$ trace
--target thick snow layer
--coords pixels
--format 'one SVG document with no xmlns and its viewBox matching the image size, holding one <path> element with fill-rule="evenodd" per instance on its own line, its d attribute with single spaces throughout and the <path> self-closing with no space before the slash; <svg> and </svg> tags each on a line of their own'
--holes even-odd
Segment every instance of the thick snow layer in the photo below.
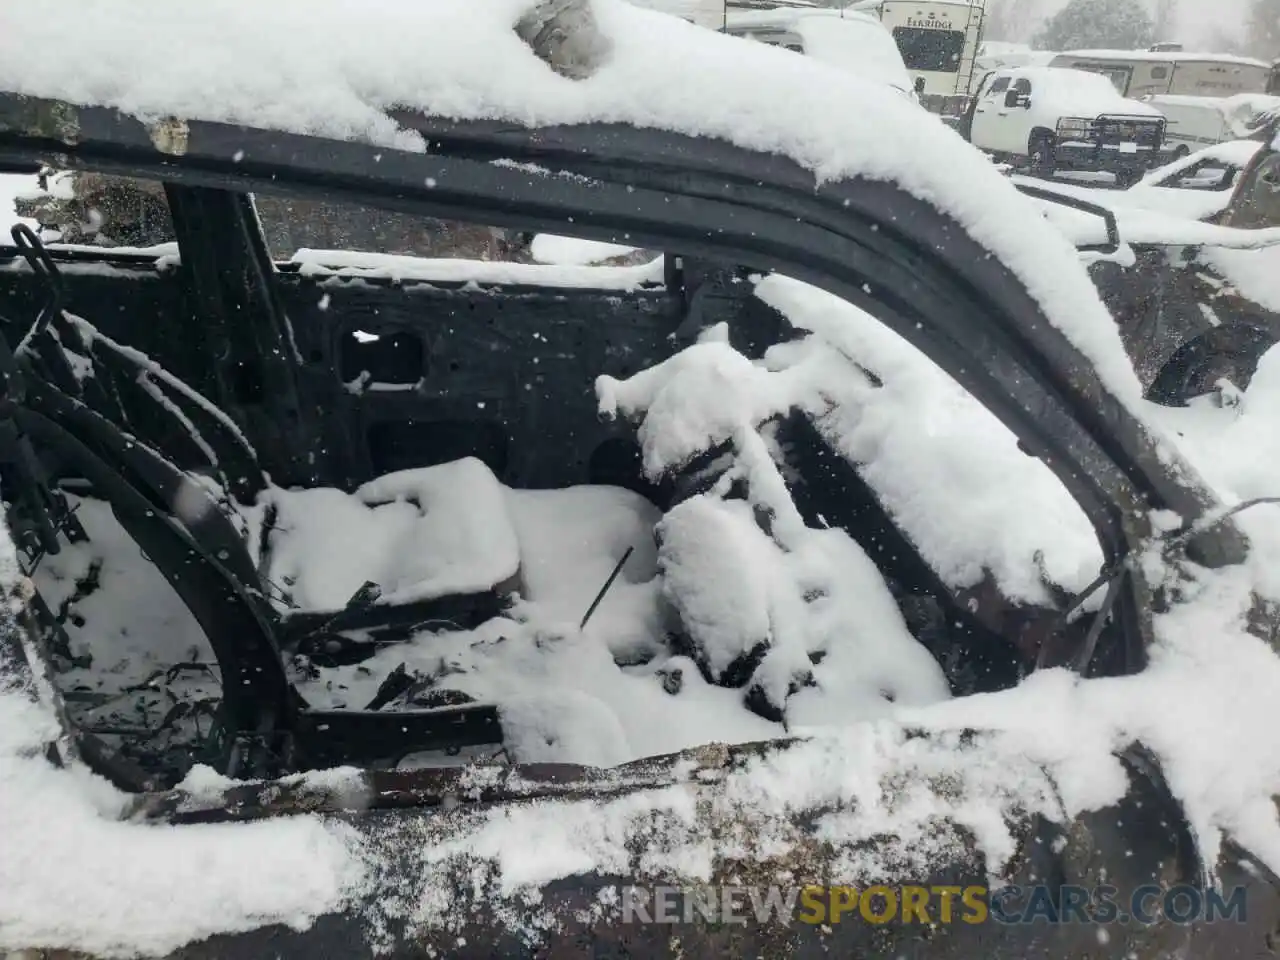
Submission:
<svg viewBox="0 0 1280 960">
<path fill-rule="evenodd" d="M 169 827 L 122 822 L 128 797 L 80 768 L 53 768 L 42 753 L 43 742 L 57 734 L 53 714 L 0 677 L 0 822 L 5 825 L 5 840 L 0 846 L 0 949 L 22 950 L 34 945 L 72 948 L 100 956 L 160 955 L 215 933 L 248 930 L 275 923 L 304 929 L 319 915 L 339 908 L 364 880 L 349 828 L 307 817 L 250 825 Z"/>
<path fill-rule="evenodd" d="M 644 285 L 663 282 L 662 258 L 636 266 L 593 266 L 590 260 L 576 264 L 558 260 L 534 264 L 442 258 L 423 258 L 411 256 L 348 251 L 327 251 L 303 249 L 293 254 L 290 261 L 301 264 L 301 274 L 312 276 L 435 282 L 439 283 L 526 284 L 539 286 L 631 290 Z M 618 249 L 608 257 L 633 249 L 614 245 L 601 245 Z"/>
<path fill-rule="evenodd" d="M 1023 454 L 1011 433 L 946 373 L 863 311 L 834 296 L 789 278 L 770 276 L 756 285 L 757 296 L 784 314 L 795 327 L 813 332 L 822 352 L 837 354 L 837 361 L 817 368 L 821 376 L 808 385 L 810 407 L 818 394 L 836 401 L 820 421 L 825 435 L 856 465 L 887 509 L 945 581 L 953 587 L 972 586 L 989 572 L 1005 595 L 1026 602 L 1047 602 L 1044 579 L 1072 591 L 1082 589 L 1096 574 L 1102 559 L 1097 540 L 1082 511 L 1044 464 Z M 850 357 L 877 380 L 852 374 L 840 357 Z"/>
<path fill-rule="evenodd" d="M 277 520 L 269 535 L 268 579 L 284 587 L 292 603 L 305 612 L 341 610 L 367 580 L 382 586 L 381 603 L 403 603 L 488 590 L 514 578 L 520 566 L 516 534 L 505 508 L 503 489 L 489 469 L 479 460 L 470 458 L 430 468 L 388 474 L 361 486 L 351 495 L 329 488 L 269 492 L 262 503 L 276 506 Z"/>
<path fill-rule="evenodd" d="M 989 573 L 1007 597 L 1040 604 L 1049 601 L 1045 580 L 1072 591 L 1082 589 L 1096 574 L 1103 557 L 1084 515 L 1046 465 L 1021 453 L 1010 431 L 933 363 L 863 311 L 834 296 L 794 280 L 771 275 L 756 286 L 757 294 L 798 328 L 815 334 L 803 344 L 773 348 L 766 364 L 754 364 L 720 340 L 709 339 L 622 383 L 604 376 L 597 385 L 602 412 L 642 418 L 638 431 L 646 469 L 655 475 L 776 415 L 797 408 L 817 415 L 823 432 L 861 471 L 882 502 L 945 581 L 953 587 L 973 586 Z"/>
<path fill-rule="evenodd" d="M 0 174 L 0 245 L 8 245 L 12 243 L 9 233 L 11 227 L 18 223 L 24 223 L 34 229 L 38 226 L 34 221 L 19 217 L 15 211 L 14 200 L 37 196 L 41 193 L 36 177 L 7 174 Z"/>
<path fill-rule="evenodd" d="M 1255 302 L 1269 310 L 1280 313 L 1280 284 L 1276 281 L 1280 273 L 1280 236 L 1275 245 L 1260 250 L 1238 250 L 1211 248 L 1201 249 L 1199 259 L 1220 273 L 1244 297 Z"/>
<path fill-rule="evenodd" d="M 633 252 L 636 248 L 623 245 L 577 239 L 550 234 L 539 234 L 534 239 L 530 248 L 531 257 L 539 263 L 569 266 L 583 266 L 595 264 Z"/>
<path fill-rule="evenodd" d="M 1036 207 L 995 172 L 982 154 L 909 101 L 825 64 L 762 44 L 754 45 L 616 0 L 591 0 L 608 52 L 595 75 L 579 82 L 556 74 L 521 42 L 512 29 L 532 0 L 440 0 L 408 7 L 399 0 L 367 0 L 357 18 L 344 0 L 280 0 L 266 7 L 248 0 L 216 0 L 180 9 L 165 0 L 85 0 L 74 18 L 51 18 L 28 6 L 9 4 L 0 9 L 0 89 L 119 108 L 147 116 L 177 115 L 376 142 L 405 149 L 424 149 L 420 137 L 397 129 L 383 110 L 394 103 L 456 118 L 491 118 L 531 125 L 613 120 L 730 140 L 740 146 L 788 155 L 824 179 L 858 176 L 894 181 L 957 218 L 975 239 L 1009 265 L 1043 306 L 1050 320 L 1069 334 L 1119 398 L 1137 408 L 1141 390 L 1115 328 L 1070 244 L 1056 232 L 1037 229 Z M 75 72 L 61 66 L 68 56 L 78 63 Z"/>
<path fill-rule="evenodd" d="M 1033 92 L 1031 114 L 1051 129 L 1056 129 L 1058 119 L 1065 117 L 1091 118 L 1103 115 L 1121 115 L 1139 117 L 1159 118 L 1163 115 L 1154 108 L 1141 102 L 1123 97 L 1107 77 L 1086 71 L 1051 67 L 1024 67 L 1006 71 L 1013 79 L 1024 78 L 1031 82 Z"/>
</svg>

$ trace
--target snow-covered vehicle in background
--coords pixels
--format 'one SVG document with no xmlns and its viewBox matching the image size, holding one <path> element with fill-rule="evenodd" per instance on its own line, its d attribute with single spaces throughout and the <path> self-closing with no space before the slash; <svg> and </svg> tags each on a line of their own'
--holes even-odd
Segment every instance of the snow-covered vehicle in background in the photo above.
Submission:
<svg viewBox="0 0 1280 960">
<path fill-rule="evenodd" d="M 900 86 L 897 62 L 902 61 L 909 74 L 906 86 L 930 112 L 957 116 L 967 103 L 984 16 L 984 0 L 836 0 L 630 0 L 640 6 L 671 14 L 712 29 L 752 36 L 808 54 L 858 73 L 892 73 L 894 86 Z M 851 25 L 842 29 L 818 20 L 800 19 L 812 15 L 846 21 Z M 879 22 L 879 29 L 869 30 L 869 21 Z M 890 55 L 883 39 L 889 40 L 894 52 Z"/>
<path fill-rule="evenodd" d="M 1049 186 L 1053 191 L 1106 207 L 1143 210 L 1169 217 L 1216 223 L 1230 206 L 1243 175 L 1264 145 L 1259 140 L 1234 140 L 1206 148 L 1149 171 L 1141 180 L 1122 191 L 1059 180 L 1049 185 L 1038 179 L 1014 175 L 1014 182 Z"/>
<path fill-rule="evenodd" d="M 1122 96 L 1137 99 L 1153 95 L 1176 95 L 1200 97 L 1229 97 L 1241 94 L 1265 94 L 1271 68 L 1263 61 L 1228 54 L 1162 50 L 1132 51 L 1103 49 L 1064 51 L 1050 61 L 1050 66 L 1094 72 L 1108 77 Z"/>
<path fill-rule="evenodd" d="M 1221 96 L 1150 95 L 1142 100 L 1160 111 L 1166 118 L 1165 147 L 1177 158 L 1211 145 L 1249 137 L 1261 118 L 1280 107 L 1280 99 L 1256 93 Z"/>
<path fill-rule="evenodd" d="M 1238 956 L 1265 947 L 1279 917 L 1275 488 L 1279 370 L 1271 361 L 1234 411 L 1156 408 L 1141 386 L 1075 249 L 979 151 L 883 86 L 613 1 L 216 0 L 177 11 L 168 0 L 86 7 L 52 27 L 45 13 L 8 14 L 0 34 L 0 160 L 20 173 L 47 165 L 158 183 L 172 242 L 152 248 L 44 244 L 29 228 L 0 253 L 7 617 L 0 690 L 0 948 L 219 959 L 401 956 Z M 1015 917 L 1021 892 L 1056 902 L 1084 891 L 1241 889 L 1249 896 L 1243 922 L 947 922 L 897 914 L 883 923 L 728 914 L 651 898 L 673 885 L 688 894 L 877 889 L 864 911 L 883 920 L 886 887 L 961 888 Z M 642 266 L 571 268 L 389 254 L 379 216 L 566 235 L 663 252 Z M 295 226 L 321 215 L 358 249 L 296 250 Z M 48 64 L 43 38 L 84 55 L 73 74 Z"/>
<path fill-rule="evenodd" d="M 959 129 L 966 138 L 1001 162 L 1027 166 L 1035 176 L 1051 177 L 1058 169 L 1112 174 L 1120 184 L 1136 182 L 1148 168 L 1164 162 L 1164 118 L 1155 108 L 1121 96 L 1105 78 L 1081 71 L 1056 68 L 1024 67 L 997 71 L 982 79 Z"/>
<path fill-rule="evenodd" d="M 729 35 L 764 42 L 800 53 L 858 76 L 885 84 L 912 98 L 917 98 L 916 87 L 893 38 L 877 18 L 866 13 L 828 9 L 785 6 L 767 10 L 730 10 L 726 12 L 721 30 Z"/>
</svg>

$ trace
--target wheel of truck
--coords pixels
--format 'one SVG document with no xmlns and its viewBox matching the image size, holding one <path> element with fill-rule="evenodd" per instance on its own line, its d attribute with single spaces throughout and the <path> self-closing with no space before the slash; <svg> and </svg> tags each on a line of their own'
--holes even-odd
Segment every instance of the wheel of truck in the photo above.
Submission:
<svg viewBox="0 0 1280 960">
<path fill-rule="evenodd" d="M 1279 341 L 1275 334 L 1250 326 L 1240 325 L 1219 327 L 1183 345 L 1165 364 L 1147 391 L 1147 399 L 1166 406 L 1187 406 L 1191 400 L 1214 392 L 1224 380 L 1240 390 L 1248 388 L 1260 358 Z"/>
<path fill-rule="evenodd" d="M 1183 144 L 1177 147 L 1173 152 L 1171 162 L 1175 162 L 1183 159 L 1190 155 L 1190 149 L 1187 145 Z"/>
<path fill-rule="evenodd" d="M 1029 164 L 1031 175 L 1039 177 L 1050 178 L 1054 175 L 1056 167 L 1056 142 L 1053 135 L 1044 131 L 1039 131 L 1032 134 L 1028 147 Z"/>
</svg>

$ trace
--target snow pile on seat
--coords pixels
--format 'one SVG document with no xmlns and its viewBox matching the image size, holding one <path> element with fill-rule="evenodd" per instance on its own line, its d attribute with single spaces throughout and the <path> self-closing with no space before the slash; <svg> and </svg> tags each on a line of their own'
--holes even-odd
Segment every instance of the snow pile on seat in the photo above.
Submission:
<svg viewBox="0 0 1280 960">
<path fill-rule="evenodd" d="M 640 495 L 618 487 L 581 485 L 560 490 L 526 490 L 505 488 L 506 507 L 518 539 L 521 565 L 521 595 L 544 611 L 548 618 L 574 624 L 581 620 L 617 563 L 631 550 L 620 574 L 592 618 L 592 623 L 609 621 L 613 628 L 626 608 L 635 609 L 652 593 L 657 553 L 652 531 L 662 516 L 657 507 Z M 613 643 L 618 639 L 611 632 L 608 642 Z M 626 643 L 614 653 L 630 647 Z"/>
<path fill-rule="evenodd" d="M 519 549 L 500 483 L 479 459 L 468 458 L 434 467 L 396 472 L 366 483 L 350 495 L 331 488 L 269 492 L 262 504 L 276 507 L 277 520 L 268 535 L 269 553 L 268 580 L 285 585 L 291 602 L 304 611 L 340 611 L 367 580 L 383 588 L 378 603 L 397 604 L 486 591 L 513 579 L 519 570 Z"/>
<path fill-rule="evenodd" d="M 160 0 L 84 0 L 73 18 L 50 17 L 28 5 L 9 4 L 0 9 L 0 90 L 114 107 L 146 117 L 181 116 L 373 142 L 403 149 L 425 149 L 420 136 L 398 129 L 383 111 L 394 104 L 459 119 L 496 119 L 531 126 L 601 121 L 626 123 L 727 140 L 741 147 L 788 155 L 823 180 L 859 176 L 894 182 L 951 215 L 1021 279 L 1049 316 L 1092 362 L 1111 391 L 1136 410 L 1142 393 L 1115 328 L 1070 244 L 1058 232 L 1041 229 L 1035 207 L 957 134 L 904 98 L 812 58 L 727 36 L 616 0 L 590 0 L 609 51 L 595 74 L 579 82 L 556 74 L 519 39 L 513 28 L 534 0 L 434 0 L 430 3 L 368 0 L 356 16 L 345 0 L 211 0 L 193 7 Z"/>
<path fill-rule="evenodd" d="M 1047 467 L 1022 452 L 1008 429 L 932 362 L 859 308 L 800 281 L 772 275 L 757 283 L 756 294 L 811 337 L 804 341 L 773 347 L 761 363 L 753 363 L 723 341 L 720 330 L 659 365 L 621 382 L 602 376 L 597 386 L 602 412 L 638 418 L 645 469 L 655 476 L 733 438 L 737 432 L 797 408 L 812 414 L 829 443 L 855 464 L 890 513 L 949 587 L 974 587 L 989 573 L 1005 596 L 1017 602 L 1051 604 L 1048 584 L 1078 592 L 1096 575 L 1103 559 L 1096 537 L 1082 511 Z"/>
</svg>

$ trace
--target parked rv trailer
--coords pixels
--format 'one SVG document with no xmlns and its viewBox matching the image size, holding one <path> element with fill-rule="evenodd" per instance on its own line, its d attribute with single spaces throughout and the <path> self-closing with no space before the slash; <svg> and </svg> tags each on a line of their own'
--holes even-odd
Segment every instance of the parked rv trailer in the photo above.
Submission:
<svg viewBox="0 0 1280 960">
<path fill-rule="evenodd" d="M 1224 97 L 1245 93 L 1266 93 L 1271 67 L 1263 61 L 1223 54 L 1167 51 L 1077 50 L 1062 53 L 1053 59 L 1051 66 L 1083 70 L 1107 75 L 1121 94 L 1135 99 L 1151 95 L 1176 95 L 1210 97 Z"/>
<path fill-rule="evenodd" d="M 985 0 L 882 0 L 878 3 L 855 3 L 850 9 L 874 10 L 893 37 L 914 80 L 923 80 L 922 101 L 927 108 L 936 112 L 958 114 L 963 112 L 974 76 L 974 65 L 981 37 Z"/>
</svg>

